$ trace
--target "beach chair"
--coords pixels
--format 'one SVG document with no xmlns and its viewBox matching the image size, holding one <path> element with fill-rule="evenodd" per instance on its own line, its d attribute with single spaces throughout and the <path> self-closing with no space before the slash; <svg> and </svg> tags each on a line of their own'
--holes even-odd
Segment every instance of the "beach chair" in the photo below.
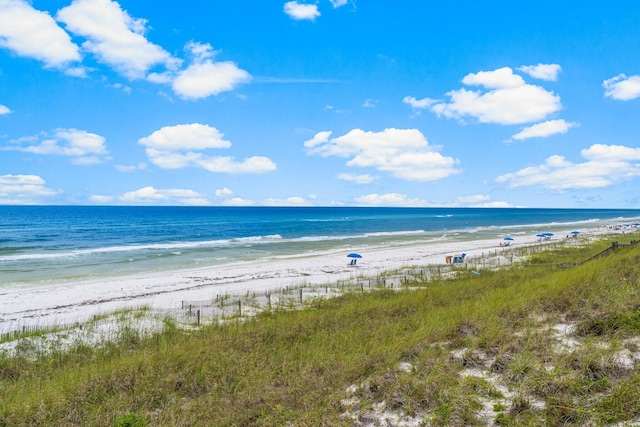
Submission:
<svg viewBox="0 0 640 427">
<path fill-rule="evenodd" d="M 453 264 L 459 264 L 464 263 L 464 259 L 466 256 L 466 254 L 464 253 L 459 256 L 454 256 L 453 259 Z"/>
</svg>

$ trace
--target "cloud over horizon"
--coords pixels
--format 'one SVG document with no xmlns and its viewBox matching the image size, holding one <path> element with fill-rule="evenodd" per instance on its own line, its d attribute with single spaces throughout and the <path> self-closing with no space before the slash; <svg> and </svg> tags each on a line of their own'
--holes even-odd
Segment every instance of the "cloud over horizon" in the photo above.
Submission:
<svg viewBox="0 0 640 427">
<path fill-rule="evenodd" d="M 636 148 L 616 145 L 594 144 L 588 148 L 581 150 L 580 154 L 586 161 L 582 163 L 572 163 L 563 156 L 555 155 L 548 157 L 543 164 L 524 168 L 516 172 L 502 175 L 496 178 L 495 182 L 507 184 L 509 188 L 516 188 L 532 186 L 539 186 L 550 190 L 561 191 L 572 189 L 604 188 L 625 180 L 640 176 L 640 148 Z"/>
<path fill-rule="evenodd" d="M 46 200 L 54 196 L 61 194 L 62 190 L 55 190 L 45 187 L 46 181 L 39 176 L 35 175 L 15 175 L 9 174 L 7 175 L 0 175 L 0 204 L 40 204 L 46 202 Z"/>
</svg>

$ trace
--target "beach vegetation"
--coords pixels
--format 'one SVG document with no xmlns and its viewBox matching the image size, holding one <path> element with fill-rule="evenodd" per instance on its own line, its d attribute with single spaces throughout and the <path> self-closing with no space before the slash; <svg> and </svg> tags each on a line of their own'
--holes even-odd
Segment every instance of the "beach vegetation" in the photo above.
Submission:
<svg viewBox="0 0 640 427">
<path fill-rule="evenodd" d="M 408 276 L 403 286 L 361 292 L 354 290 L 332 298 L 315 298 L 301 309 L 269 309 L 186 330 L 170 320 L 163 321 L 165 327 L 150 334 L 131 326 L 120 327 L 116 338 L 99 346 L 79 342 L 28 358 L 28 347 L 15 354 L 0 354 L 0 426 L 139 426 L 245 426 L 472 425 L 611 425 L 638 422 L 640 413 L 640 248 L 631 247 L 579 264 L 611 245 L 605 240 L 538 252 L 509 264 L 507 268 L 478 268 L 436 278 Z"/>
</svg>

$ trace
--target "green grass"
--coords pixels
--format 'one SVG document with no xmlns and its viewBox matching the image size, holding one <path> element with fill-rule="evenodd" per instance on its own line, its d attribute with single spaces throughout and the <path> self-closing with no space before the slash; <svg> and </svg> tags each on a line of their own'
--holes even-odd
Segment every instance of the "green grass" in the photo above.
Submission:
<svg viewBox="0 0 640 427">
<path fill-rule="evenodd" d="M 169 326 L 164 332 L 143 339 L 132 330 L 120 335 L 120 340 L 97 349 L 79 345 L 68 351 L 60 351 L 31 360 L 26 357 L 0 357 L 0 426 L 105 426 L 128 425 L 178 426 L 282 426 L 351 425 L 354 418 L 365 417 L 382 401 L 386 410 L 425 420 L 425 425 L 484 425 L 480 410 L 487 405 L 500 425 L 596 425 L 633 420 L 640 416 L 640 374 L 625 367 L 615 358 L 620 350 L 639 350 L 632 338 L 640 336 L 640 248 L 625 248 L 608 257 L 569 269 L 556 268 L 555 264 L 581 261 L 609 246 L 606 241 L 587 248 L 563 248 L 535 254 L 535 260 L 513 268 L 469 274 L 430 283 L 409 283 L 422 286 L 419 290 L 356 292 L 324 301 L 302 310 L 260 314 L 253 319 L 208 326 L 192 332 Z M 580 345 L 565 350 L 549 326 L 571 322 Z M 460 374 L 464 372 L 482 372 L 480 376 Z M 400 362 L 411 369 L 399 369 Z"/>
</svg>

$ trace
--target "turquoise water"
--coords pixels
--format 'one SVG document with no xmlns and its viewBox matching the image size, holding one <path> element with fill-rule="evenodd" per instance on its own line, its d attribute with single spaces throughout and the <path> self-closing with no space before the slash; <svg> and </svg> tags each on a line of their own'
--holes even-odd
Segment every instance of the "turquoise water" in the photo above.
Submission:
<svg viewBox="0 0 640 427">
<path fill-rule="evenodd" d="M 608 224 L 631 223 L 640 220 L 639 210 L 516 209 L 442 208 L 394 208 L 298 207 L 294 208 L 256 207 L 103 207 L 81 206 L 0 206 L 0 287 L 17 286 L 35 286 L 46 283 L 145 272 L 218 265 L 233 262 L 366 250 L 372 248 L 451 240 L 470 240 L 534 234 L 542 232 L 594 228 Z"/>
</svg>

